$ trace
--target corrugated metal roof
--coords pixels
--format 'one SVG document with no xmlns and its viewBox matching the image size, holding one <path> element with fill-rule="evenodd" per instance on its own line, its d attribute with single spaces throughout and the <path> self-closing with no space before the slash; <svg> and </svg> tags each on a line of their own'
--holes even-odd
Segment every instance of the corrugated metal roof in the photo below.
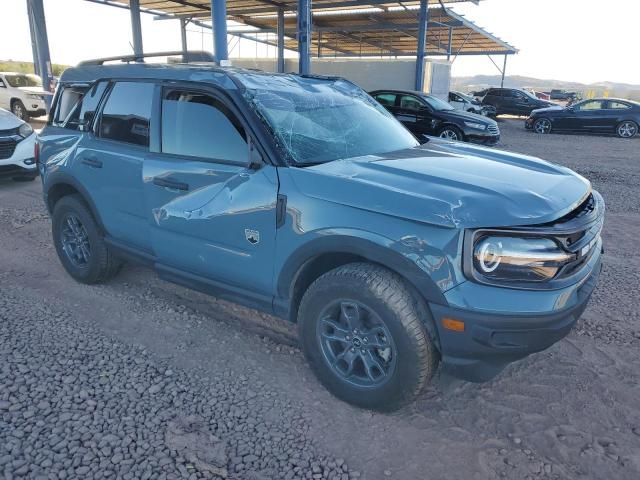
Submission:
<svg viewBox="0 0 640 480">
<path fill-rule="evenodd" d="M 313 55 L 330 56 L 415 56 L 417 48 L 419 1 L 393 2 L 386 0 L 355 1 L 349 0 L 313 0 L 313 30 L 311 51 Z M 429 21 L 427 32 L 427 55 L 447 55 L 449 51 L 449 36 L 451 31 L 451 55 L 512 54 L 517 52 L 516 48 L 458 14 L 449 9 L 441 8 L 437 0 L 430 0 Z M 243 25 L 229 28 L 229 33 L 243 34 L 245 38 L 254 36 L 264 43 L 275 44 L 274 36 L 277 26 L 277 12 L 282 7 L 285 12 L 285 48 L 297 51 L 296 28 L 297 0 L 227 0 L 228 18 Z M 140 0 L 141 7 L 155 12 L 203 20 L 211 17 L 211 0 Z M 113 3 L 129 5 L 129 0 L 107 0 Z M 443 0 L 443 3 L 457 3 L 467 0 Z"/>
</svg>

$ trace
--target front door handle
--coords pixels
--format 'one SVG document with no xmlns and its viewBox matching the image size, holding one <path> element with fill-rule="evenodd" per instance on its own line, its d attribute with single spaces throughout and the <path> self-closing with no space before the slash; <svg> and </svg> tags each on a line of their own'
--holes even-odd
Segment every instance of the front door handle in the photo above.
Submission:
<svg viewBox="0 0 640 480">
<path fill-rule="evenodd" d="M 90 157 L 82 159 L 82 163 L 93 168 L 102 168 L 103 164 L 102 161 L 97 159 L 93 157 Z"/>
<path fill-rule="evenodd" d="M 189 190 L 189 185 L 186 183 L 173 180 L 161 177 L 153 177 L 153 184 L 161 187 L 179 190 L 185 191 Z"/>
</svg>

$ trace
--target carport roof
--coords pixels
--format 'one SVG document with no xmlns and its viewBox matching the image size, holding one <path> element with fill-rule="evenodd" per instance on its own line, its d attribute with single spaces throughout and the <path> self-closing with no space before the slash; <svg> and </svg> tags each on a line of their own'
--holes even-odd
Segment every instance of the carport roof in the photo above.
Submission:
<svg viewBox="0 0 640 480">
<path fill-rule="evenodd" d="M 419 1 L 396 2 L 385 0 L 313 0 L 313 29 L 311 51 L 324 56 L 415 56 L 417 49 Z M 449 9 L 441 8 L 436 0 L 430 0 L 429 19 L 427 34 L 427 55 L 460 55 L 513 54 L 518 52 L 516 48 Z M 228 34 L 240 34 L 246 38 L 253 36 L 265 43 L 270 43 L 263 35 L 275 33 L 277 28 L 277 12 L 281 7 L 285 13 L 285 48 L 296 51 L 298 47 L 296 36 L 296 20 L 297 0 L 227 0 L 227 12 L 229 19 L 242 25 L 229 25 Z M 211 0 L 140 0 L 140 7 L 152 13 L 202 20 L 211 17 Z M 129 0 L 89 0 L 95 3 L 109 3 L 129 6 Z M 443 0 L 443 3 L 458 3 L 469 0 Z M 451 48 L 449 52 L 449 35 L 451 31 Z"/>
</svg>

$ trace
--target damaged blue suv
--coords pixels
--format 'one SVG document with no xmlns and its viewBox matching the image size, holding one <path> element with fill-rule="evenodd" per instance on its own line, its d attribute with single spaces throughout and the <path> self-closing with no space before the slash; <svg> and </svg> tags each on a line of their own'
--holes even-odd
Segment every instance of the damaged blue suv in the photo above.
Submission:
<svg viewBox="0 0 640 480">
<path fill-rule="evenodd" d="M 269 73 L 199 64 L 105 64 L 95 60 L 63 72 L 48 122 L 40 135 L 38 160 L 45 201 L 52 218 L 53 240 L 62 265 L 75 280 L 89 284 L 108 281 L 126 260 L 152 266 L 166 280 L 268 312 L 297 323 L 303 351 L 317 377 L 336 397 L 365 408 L 391 411 L 414 399 L 438 368 L 471 382 L 491 379 L 509 363 L 546 348 L 566 336 L 583 311 L 600 275 L 604 202 L 587 180 L 569 170 L 535 158 L 433 138 L 419 141 L 364 91 L 344 79 Z"/>
</svg>

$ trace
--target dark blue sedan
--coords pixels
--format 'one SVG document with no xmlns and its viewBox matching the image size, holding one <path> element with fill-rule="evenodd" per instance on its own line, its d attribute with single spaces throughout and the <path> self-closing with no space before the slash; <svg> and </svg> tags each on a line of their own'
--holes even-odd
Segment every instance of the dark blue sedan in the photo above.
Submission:
<svg viewBox="0 0 640 480">
<path fill-rule="evenodd" d="M 615 134 L 622 138 L 632 138 L 638 134 L 640 122 L 640 103 L 628 100 L 613 98 L 596 98 L 586 100 L 567 107 L 558 106 L 534 110 L 525 122 L 525 127 L 537 133 L 544 134 L 558 131 L 596 133 L 605 134 Z"/>
</svg>

